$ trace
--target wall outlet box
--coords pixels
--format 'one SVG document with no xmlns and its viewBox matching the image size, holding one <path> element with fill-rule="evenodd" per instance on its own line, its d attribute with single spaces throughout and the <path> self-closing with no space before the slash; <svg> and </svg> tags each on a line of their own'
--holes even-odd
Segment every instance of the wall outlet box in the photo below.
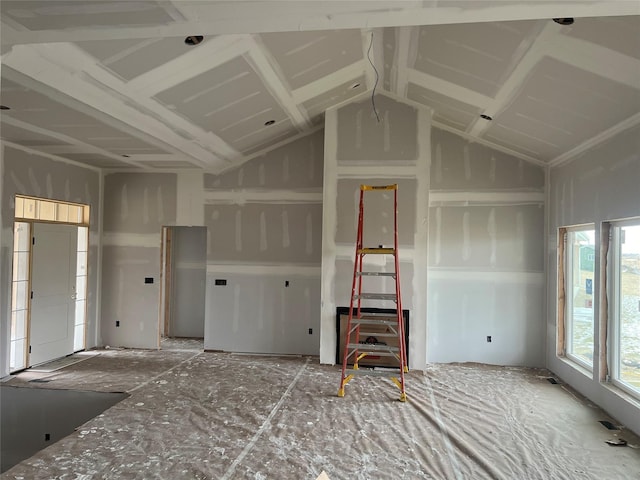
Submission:
<svg viewBox="0 0 640 480">
<path fill-rule="evenodd" d="M 119 327 L 120 326 L 120 322 L 118 319 L 116 322 L 116 327 Z"/>
<path fill-rule="evenodd" d="M 215 285 L 218 286 L 226 286 L 227 284 L 227 280 L 225 279 L 215 279 Z"/>
<path fill-rule="evenodd" d="M 144 283 L 147 284 L 153 284 L 154 282 L 154 278 L 152 277 L 145 277 Z"/>
</svg>

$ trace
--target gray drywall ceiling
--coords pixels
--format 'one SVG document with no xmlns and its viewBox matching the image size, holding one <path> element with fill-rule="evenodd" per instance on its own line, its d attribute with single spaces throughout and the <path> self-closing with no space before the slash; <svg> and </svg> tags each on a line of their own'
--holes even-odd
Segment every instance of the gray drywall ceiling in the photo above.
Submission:
<svg viewBox="0 0 640 480">
<path fill-rule="evenodd" d="M 543 58 L 532 71 L 516 98 L 512 101 L 507 109 L 494 119 L 487 131 L 486 137 L 495 142 L 526 153 L 532 153 L 535 157 L 549 160 L 606 129 L 607 125 L 615 124 L 640 111 L 640 91 L 550 58 Z"/>
<path fill-rule="evenodd" d="M 582 18 L 571 26 L 563 27 L 561 32 L 566 35 L 588 41 L 608 48 L 626 55 L 640 59 L 640 16 L 632 16 L 628 17 L 612 17 Z"/>
<path fill-rule="evenodd" d="M 98 58 L 104 65 L 124 79 L 130 80 L 187 52 L 194 47 L 186 45 L 182 37 L 171 37 L 173 38 L 140 40 L 134 43 L 119 40 L 96 42 L 79 42 L 78 46 Z M 111 48 L 109 44 L 113 42 L 118 42 Z M 207 41 L 205 39 L 201 45 Z"/>
<path fill-rule="evenodd" d="M 353 97 L 366 91 L 366 81 L 365 76 L 361 75 L 321 94 L 303 103 L 304 106 L 311 117 L 322 115 L 326 109 L 334 105 L 339 104 Z"/>
<path fill-rule="evenodd" d="M 512 57 L 525 53 L 518 51 L 519 44 L 535 29 L 536 21 L 521 21 L 519 22 L 499 22 L 437 26 L 425 26 L 420 28 L 418 50 L 415 66 L 416 69 L 492 97 L 497 92 L 509 71 L 518 62 Z"/>
<path fill-rule="evenodd" d="M 473 121 L 477 118 L 481 111 L 481 109 L 477 107 L 451 98 L 420 86 L 410 83 L 408 87 L 407 97 L 412 100 L 432 108 L 434 112 L 433 119 L 460 130 L 466 130 Z"/>
<path fill-rule="evenodd" d="M 175 111 L 205 130 L 215 133 L 239 150 L 244 150 L 272 136 L 281 134 L 291 129 L 291 122 L 276 100 L 270 93 L 254 70 L 244 58 L 239 57 L 232 60 L 157 94 L 156 98 Z M 266 126 L 265 121 L 276 120 L 274 125 Z"/>
<path fill-rule="evenodd" d="M 116 153 L 123 153 L 122 149 L 130 149 L 138 153 L 167 153 L 162 150 L 120 130 L 112 127 L 91 116 L 76 110 L 35 91 L 22 86 L 2 76 L 2 104 L 9 106 L 10 110 L 3 111 L 2 116 L 21 121 L 40 128 L 65 135 L 91 145 L 97 146 Z"/>
<path fill-rule="evenodd" d="M 362 58 L 361 34 L 359 30 L 341 30 L 339 31 L 300 32 L 274 33 L 266 33 L 261 35 L 262 40 L 278 63 L 291 87 L 298 88 L 355 62 Z"/>
<path fill-rule="evenodd" d="M 14 126 L 3 121 L 0 125 L 0 137 L 5 140 L 17 143 L 21 145 L 28 146 L 59 145 L 65 145 L 66 143 L 54 138 Z"/>
</svg>

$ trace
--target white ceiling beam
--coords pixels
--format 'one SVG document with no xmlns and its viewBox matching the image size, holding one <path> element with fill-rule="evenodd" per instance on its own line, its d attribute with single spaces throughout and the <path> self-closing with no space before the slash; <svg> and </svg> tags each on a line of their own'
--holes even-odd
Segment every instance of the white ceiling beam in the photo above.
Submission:
<svg viewBox="0 0 640 480">
<path fill-rule="evenodd" d="M 140 75 L 128 82 L 128 87 L 131 91 L 138 92 L 150 97 L 203 73 L 244 54 L 250 47 L 249 37 L 245 35 L 231 35 L 217 37 L 206 41 L 184 54 Z"/>
<path fill-rule="evenodd" d="M 293 91 L 292 96 L 294 100 L 297 104 L 301 104 L 345 83 L 355 80 L 365 74 L 367 68 L 371 68 L 367 60 L 359 60 L 328 75 L 305 85 Z"/>
<path fill-rule="evenodd" d="M 91 165 L 86 164 L 81 162 L 68 159 L 64 157 L 46 152 L 41 151 L 34 148 L 18 144 L 14 142 L 9 141 L 2 139 L 0 142 L 2 145 L 26 152 L 27 153 L 39 156 L 48 158 L 52 160 L 88 169 L 97 172 L 101 172 L 102 168 Z"/>
<path fill-rule="evenodd" d="M 542 58 L 555 46 L 558 31 L 562 27 L 550 20 L 541 31 L 535 31 L 535 38 L 529 39 L 530 47 L 522 57 L 503 84 L 496 95 L 483 111 L 484 114 L 494 117 L 509 106 L 514 97 L 518 94 L 524 83 L 531 72 Z M 479 117 L 470 125 L 466 132 L 475 137 L 479 137 L 489 128 L 490 122 Z"/>
<path fill-rule="evenodd" d="M 4 45 L 118 39 L 182 37 L 190 35 L 220 35 L 224 34 L 373 28 L 400 26 L 471 23 L 493 21 L 504 21 L 564 17 L 587 17 L 640 15 L 640 2 L 624 0 L 529 2 L 508 3 L 501 0 L 465 2 L 465 7 L 459 7 L 453 2 L 395 1 L 391 3 L 373 0 L 333 2 L 321 1 L 288 2 L 267 0 L 258 2 L 253 1 L 217 2 L 190 2 L 187 16 L 195 20 L 152 26 L 114 26 L 107 28 L 81 27 L 72 29 L 56 30 L 24 31 L 2 29 L 1 40 Z M 174 6 L 180 10 L 180 2 L 175 2 Z"/>
<path fill-rule="evenodd" d="M 55 139 L 70 145 L 60 146 L 56 146 L 34 147 L 33 150 L 40 150 L 44 153 L 55 155 L 67 153 L 79 153 L 96 154 L 116 160 L 123 163 L 138 167 L 142 166 L 131 159 L 118 154 L 112 153 L 106 150 L 84 142 L 69 136 L 33 125 L 13 118 L 8 115 L 3 115 L 2 122 L 15 127 L 40 135 L 44 135 Z"/>
<path fill-rule="evenodd" d="M 548 49 L 547 55 L 567 64 L 634 88 L 640 88 L 640 60 L 607 48 L 600 45 L 565 35 L 559 34 L 557 39 L 552 48 Z M 640 50 L 640 37 L 638 37 L 638 47 Z"/>
<path fill-rule="evenodd" d="M 409 69 L 413 67 L 416 58 L 418 45 L 418 27 L 401 27 L 395 30 L 396 34 L 396 45 L 391 72 L 390 85 L 392 91 L 397 95 L 402 97 L 406 96 L 409 80 Z"/>
<path fill-rule="evenodd" d="M 407 83 L 411 83 L 467 104 L 475 106 L 484 109 L 488 108 L 493 103 L 494 99 L 490 97 L 453 83 L 414 69 L 406 68 L 406 79 Z"/>
<path fill-rule="evenodd" d="M 138 98 L 128 99 L 117 96 L 120 91 L 98 81 L 90 82 L 87 74 L 82 72 L 76 62 L 82 62 L 78 59 L 86 54 L 70 43 L 42 46 L 18 46 L 5 59 L 6 65 L 28 79 L 29 87 L 107 124 L 121 130 L 124 124 L 131 128 L 129 133 L 148 143 L 159 145 L 165 150 L 183 154 L 191 158 L 194 165 L 215 169 L 226 167 L 227 160 L 219 156 L 215 151 L 205 148 L 194 141 L 176 133 L 177 126 L 167 125 L 163 115 L 176 115 L 162 107 L 162 111 L 147 115 L 142 108 L 136 108 L 143 100 Z M 99 68 L 102 78 L 108 78 L 107 73 Z M 92 61 L 86 64 L 89 69 L 96 64 Z M 18 78 L 18 83 L 25 83 L 25 78 Z M 191 130 L 195 127 L 182 120 Z"/>
<path fill-rule="evenodd" d="M 306 111 L 298 106 L 287 83 L 284 79 L 284 75 L 279 71 L 278 64 L 261 42 L 259 38 L 254 37 L 250 48 L 245 56 L 263 82 L 265 86 L 288 115 L 294 126 L 300 130 L 305 130 L 311 126 L 310 120 Z"/>
</svg>

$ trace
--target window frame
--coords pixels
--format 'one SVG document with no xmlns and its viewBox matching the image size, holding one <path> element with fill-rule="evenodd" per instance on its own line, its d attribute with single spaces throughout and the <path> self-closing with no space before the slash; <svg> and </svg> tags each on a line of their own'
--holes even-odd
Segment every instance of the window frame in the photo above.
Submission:
<svg viewBox="0 0 640 480">
<path fill-rule="evenodd" d="M 606 274 L 610 276 L 610 282 L 611 290 L 608 294 L 610 299 L 610 315 L 608 323 L 608 349 L 609 355 L 607 356 L 608 368 L 608 382 L 626 393 L 640 400 L 640 388 L 634 388 L 627 383 L 620 379 L 621 329 L 621 264 L 622 254 L 620 240 L 620 233 L 622 228 L 629 226 L 640 226 L 640 217 L 607 222 L 610 227 L 610 242 L 611 262 Z"/>
<path fill-rule="evenodd" d="M 598 230 L 593 222 L 585 224 L 562 227 L 558 229 L 559 247 L 558 264 L 563 270 L 559 270 L 557 290 L 558 298 L 558 356 L 562 357 L 579 367 L 593 373 L 594 369 L 597 342 L 598 336 L 595 330 L 596 320 L 596 293 L 599 280 L 596 276 L 596 261 L 594 261 L 594 275 L 592 287 L 593 303 L 592 301 L 593 356 L 590 364 L 568 348 L 573 345 L 573 288 L 574 282 L 573 278 L 574 254 L 573 245 L 569 244 L 570 235 L 576 232 L 593 231 L 594 237 L 594 260 L 598 258 L 597 254 L 598 246 Z"/>
</svg>

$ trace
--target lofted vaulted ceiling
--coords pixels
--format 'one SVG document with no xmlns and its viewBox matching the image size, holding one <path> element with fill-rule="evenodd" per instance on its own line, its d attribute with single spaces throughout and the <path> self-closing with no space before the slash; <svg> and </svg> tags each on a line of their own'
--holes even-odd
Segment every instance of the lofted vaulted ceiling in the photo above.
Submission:
<svg viewBox="0 0 640 480">
<path fill-rule="evenodd" d="M 435 124 L 541 164 L 557 162 L 613 131 L 640 122 L 640 3 L 627 1 L 518 2 L 514 1 L 220 1 L 143 1 L 3 0 L 0 4 L 2 27 L 1 104 L 9 108 L 1 111 L 0 135 L 7 144 L 103 168 L 196 169 L 219 172 L 236 166 L 274 146 L 322 126 L 325 109 L 378 90 L 406 102 L 431 108 Z M 191 47 L 184 42 L 189 35 L 203 35 L 203 42 Z M 576 17 L 574 25 L 560 25 L 551 18 Z"/>
</svg>

